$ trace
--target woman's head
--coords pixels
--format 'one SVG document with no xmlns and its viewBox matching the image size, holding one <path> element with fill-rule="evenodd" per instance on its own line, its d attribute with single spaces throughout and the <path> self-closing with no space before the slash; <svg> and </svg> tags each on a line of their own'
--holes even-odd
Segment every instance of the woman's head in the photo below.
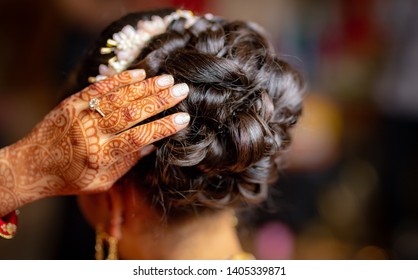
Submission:
<svg viewBox="0 0 418 280">
<path fill-rule="evenodd" d="M 167 215 L 186 211 L 234 205 L 261 201 L 266 197 L 269 185 L 276 180 L 281 153 L 290 143 L 289 129 L 296 121 L 301 111 L 302 95 L 302 85 L 300 77 L 288 64 L 277 57 L 261 29 L 254 22 L 230 21 L 210 16 L 188 18 L 183 15 L 177 15 L 162 32 L 150 39 L 127 67 L 145 69 L 148 77 L 165 73 L 172 74 L 176 83 L 185 82 L 190 89 L 188 98 L 175 107 L 159 114 L 156 118 L 179 111 L 188 112 L 192 120 L 187 128 L 155 144 L 157 148 L 155 152 L 143 159 L 123 179 L 135 180 L 152 201 L 163 208 Z M 151 21 L 153 15 L 162 17 L 175 15 L 173 10 L 161 10 L 156 12 L 131 14 L 115 22 L 104 31 L 82 65 L 79 77 L 79 88 L 86 86 L 87 78 L 98 76 L 99 64 L 103 73 L 114 71 L 107 61 L 113 54 L 103 55 L 99 51 L 113 35 L 128 24 L 136 28 L 139 20 Z M 147 28 L 143 21 L 139 28 Z"/>
</svg>

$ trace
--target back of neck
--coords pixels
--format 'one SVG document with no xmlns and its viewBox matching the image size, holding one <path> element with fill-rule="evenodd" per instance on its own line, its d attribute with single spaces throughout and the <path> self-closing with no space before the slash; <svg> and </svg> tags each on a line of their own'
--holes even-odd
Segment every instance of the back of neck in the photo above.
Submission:
<svg viewBox="0 0 418 280">
<path fill-rule="evenodd" d="M 131 235 L 131 238 L 123 238 L 123 242 L 120 246 L 120 256 L 125 258 L 134 259 L 229 259 L 236 255 L 241 253 L 242 249 L 236 232 L 234 211 L 230 210 L 226 210 L 213 214 L 213 213 L 193 218 L 171 225 L 165 225 L 161 223 L 159 219 L 148 219 L 146 224 L 142 223 L 143 230 L 136 231 L 136 237 Z"/>
</svg>

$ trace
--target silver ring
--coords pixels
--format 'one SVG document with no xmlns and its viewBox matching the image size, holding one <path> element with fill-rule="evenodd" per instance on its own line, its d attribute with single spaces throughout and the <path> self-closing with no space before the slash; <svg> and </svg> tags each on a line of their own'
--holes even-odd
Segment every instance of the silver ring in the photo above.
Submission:
<svg viewBox="0 0 418 280">
<path fill-rule="evenodd" d="M 96 98 L 92 98 L 89 103 L 89 106 L 90 110 L 95 111 L 97 111 L 103 118 L 105 115 L 101 109 L 100 106 L 100 99 Z"/>
</svg>

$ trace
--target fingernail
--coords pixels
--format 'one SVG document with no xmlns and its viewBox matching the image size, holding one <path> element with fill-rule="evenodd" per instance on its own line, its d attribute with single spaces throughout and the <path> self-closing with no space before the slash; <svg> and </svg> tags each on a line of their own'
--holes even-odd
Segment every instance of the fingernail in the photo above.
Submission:
<svg viewBox="0 0 418 280">
<path fill-rule="evenodd" d="M 174 118 L 174 123 L 178 125 L 183 125 L 189 123 L 190 119 L 190 115 L 186 113 L 179 113 L 181 114 L 177 114 Z"/>
<path fill-rule="evenodd" d="M 174 80 L 172 76 L 170 75 L 164 75 L 160 77 L 157 80 L 157 85 L 161 87 L 166 87 L 172 85 L 174 82 Z"/>
<path fill-rule="evenodd" d="M 132 70 L 131 73 L 131 77 L 133 78 L 137 78 L 144 77 L 146 75 L 144 70 L 142 69 L 134 69 L 136 70 Z"/>
<path fill-rule="evenodd" d="M 145 156 L 149 154 L 156 149 L 155 146 L 151 145 L 147 145 L 149 146 L 146 146 L 142 148 L 141 149 L 141 156 Z"/>
<path fill-rule="evenodd" d="M 174 97 L 181 97 L 189 93 L 189 88 L 187 84 L 183 83 L 180 84 L 176 84 L 176 85 L 172 87 L 171 92 Z"/>
</svg>

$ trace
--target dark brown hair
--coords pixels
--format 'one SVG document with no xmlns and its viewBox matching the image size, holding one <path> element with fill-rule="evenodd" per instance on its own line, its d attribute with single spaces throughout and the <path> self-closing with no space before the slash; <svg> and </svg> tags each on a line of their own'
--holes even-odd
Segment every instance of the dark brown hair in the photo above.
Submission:
<svg viewBox="0 0 418 280">
<path fill-rule="evenodd" d="M 168 27 L 167 32 L 152 39 L 130 68 L 141 68 L 146 70 L 148 77 L 164 73 L 173 74 L 176 83 L 184 82 L 188 84 L 190 91 L 188 98 L 173 108 L 159 114 L 156 118 L 180 111 L 187 112 L 192 116 L 189 127 L 157 143 L 157 151 L 140 161 L 137 166 L 128 173 L 127 178 L 133 178 L 149 193 L 152 200 L 162 206 L 168 215 L 172 209 L 194 209 L 204 206 L 214 207 L 261 201 L 267 196 L 269 186 L 276 180 L 281 152 L 290 144 L 289 128 L 294 125 L 301 111 L 302 97 L 302 84 L 300 76 L 285 62 L 277 57 L 269 43 L 258 26 L 250 22 L 232 21 L 216 18 L 209 20 L 202 17 L 191 28 L 185 28 L 183 19 L 176 20 Z M 85 87 L 88 76 L 97 76 L 98 65 L 110 58 L 99 54 L 99 50 L 112 35 L 128 24 L 135 26 L 139 19 L 146 19 L 155 14 L 162 16 L 169 14 L 174 10 L 160 10 L 155 12 L 131 14 L 110 25 L 102 34 L 96 44 L 88 54 L 79 74 L 79 88 Z"/>
</svg>

